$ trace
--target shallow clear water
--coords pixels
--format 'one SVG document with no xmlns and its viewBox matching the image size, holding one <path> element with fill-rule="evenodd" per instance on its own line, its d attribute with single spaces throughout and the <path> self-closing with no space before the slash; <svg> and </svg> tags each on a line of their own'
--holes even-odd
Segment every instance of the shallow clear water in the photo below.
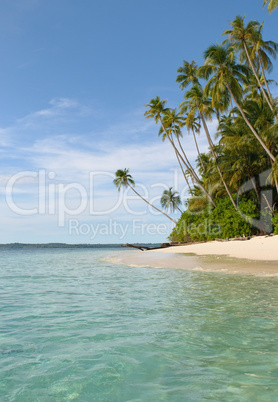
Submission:
<svg viewBox="0 0 278 402">
<path fill-rule="evenodd" d="M 49 250 L 9 250 L 0 252 L 0 401 L 198 401 L 202 400 L 221 401 L 278 401 L 278 278 L 197 272 L 178 269 L 159 269 L 123 266 L 104 261 L 103 257 L 115 251 L 101 249 Z"/>
</svg>

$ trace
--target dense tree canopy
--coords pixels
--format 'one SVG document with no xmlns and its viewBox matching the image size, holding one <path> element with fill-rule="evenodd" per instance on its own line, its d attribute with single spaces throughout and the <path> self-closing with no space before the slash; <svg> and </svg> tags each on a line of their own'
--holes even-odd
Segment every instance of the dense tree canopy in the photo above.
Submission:
<svg viewBox="0 0 278 402">
<path fill-rule="evenodd" d="M 278 231 L 278 195 L 278 99 L 271 94 L 271 85 L 276 83 L 267 77 L 273 67 L 272 60 L 276 58 L 278 44 L 273 41 L 263 39 L 263 25 L 257 21 L 246 22 L 244 17 L 238 16 L 230 24 L 230 28 L 223 33 L 226 38 L 222 44 L 211 45 L 204 53 L 204 65 L 198 67 L 195 61 L 183 61 L 182 67 L 178 68 L 177 80 L 183 93 L 184 100 L 180 103 L 180 111 L 166 107 L 166 102 L 158 97 L 152 99 L 147 106 L 146 117 L 152 117 L 161 126 L 159 132 L 163 139 L 168 139 L 175 153 L 181 169 L 189 187 L 189 197 L 185 202 L 186 208 L 171 235 L 172 239 L 181 241 L 210 238 L 247 235 L 272 231 L 272 221 L 274 225 L 274 231 Z M 182 135 L 186 128 L 194 134 L 196 149 L 196 160 L 195 167 L 186 154 L 186 136 Z M 200 154 L 196 135 L 199 131 L 206 135 L 208 146 L 208 152 Z M 219 121 L 216 133 L 209 133 L 207 121 L 212 119 Z M 270 2 L 267 10 L 271 11 L 277 2 Z M 200 234 L 200 228 L 206 227 L 205 233 Z M 195 231 L 193 235 L 192 224 Z"/>
</svg>

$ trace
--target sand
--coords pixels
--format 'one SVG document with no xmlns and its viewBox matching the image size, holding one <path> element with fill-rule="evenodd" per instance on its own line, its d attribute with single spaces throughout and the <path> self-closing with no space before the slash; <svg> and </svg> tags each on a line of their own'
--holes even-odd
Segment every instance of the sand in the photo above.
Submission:
<svg viewBox="0 0 278 402">
<path fill-rule="evenodd" d="M 244 241 L 238 240 L 221 242 L 223 241 L 214 241 L 203 243 L 172 247 L 164 249 L 155 250 L 154 252 L 165 253 L 183 254 L 210 255 L 225 256 L 258 261 L 277 261 L 277 269 L 278 267 L 278 235 L 273 236 L 258 236 Z"/>
<path fill-rule="evenodd" d="M 133 267 L 172 268 L 192 271 L 211 272 L 215 272 L 223 274 L 234 274 L 264 276 L 273 276 L 278 277 L 278 236 L 262 236 L 243 241 L 229 241 L 225 242 L 215 241 L 191 245 L 179 246 L 149 251 L 127 250 L 119 252 L 111 258 L 112 262 L 126 265 Z"/>
</svg>

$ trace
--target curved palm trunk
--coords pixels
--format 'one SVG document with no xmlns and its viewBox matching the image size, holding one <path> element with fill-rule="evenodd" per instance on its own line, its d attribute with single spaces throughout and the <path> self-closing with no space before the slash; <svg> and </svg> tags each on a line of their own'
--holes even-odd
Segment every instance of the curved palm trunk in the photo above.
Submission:
<svg viewBox="0 0 278 402">
<path fill-rule="evenodd" d="M 178 223 L 165 213 L 150 203 L 139 194 L 133 187 L 129 185 L 129 183 L 126 184 L 137 194 L 135 195 L 137 195 L 144 201 L 153 208 L 157 210 L 157 211 L 161 213 L 169 219 L 176 224 Z"/>
<path fill-rule="evenodd" d="M 173 140 L 172 140 L 168 137 L 170 141 L 171 144 L 177 153 L 191 175 L 192 181 L 194 184 L 194 180 L 195 180 L 197 184 L 202 190 L 212 203 L 215 208 L 216 206 L 216 205 L 209 193 L 207 192 L 201 183 L 199 178 L 195 172 L 186 155 L 180 143 L 179 138 L 178 139 L 179 144 L 181 148 L 181 150 L 184 156 L 184 159 L 181 155 L 175 145 Z"/>
<path fill-rule="evenodd" d="M 273 173 L 274 179 L 275 184 L 277 192 L 278 194 L 278 183 L 277 178 L 275 174 L 276 173 Z"/>
<path fill-rule="evenodd" d="M 217 156 L 214 150 L 212 141 L 207 127 L 206 122 L 202 113 L 200 111 L 200 114 L 205 131 L 210 148 L 215 161 L 216 166 L 221 179 L 223 183 L 227 193 L 235 209 L 238 210 L 237 206 L 227 185 L 225 180 L 223 176 L 220 168 L 217 162 Z"/>
<path fill-rule="evenodd" d="M 237 101 L 229 85 L 227 85 L 227 88 L 236 105 L 240 112 L 245 122 L 248 126 L 256 138 L 274 163 L 275 160 L 275 158 L 274 156 L 267 147 L 254 128 L 247 118 L 243 110 Z"/>
<path fill-rule="evenodd" d="M 186 155 L 183 148 L 179 138 L 177 135 L 176 137 L 178 141 L 178 143 L 183 154 L 185 160 L 191 171 L 194 172 L 194 177 L 196 177 L 198 183 L 200 181 L 198 176 L 194 170 L 194 169 Z M 172 141 L 174 142 L 173 139 Z"/>
<path fill-rule="evenodd" d="M 179 213 L 183 213 L 183 211 L 181 211 L 181 210 L 177 205 L 176 208 L 181 212 Z"/>
<path fill-rule="evenodd" d="M 249 54 L 245 41 L 243 39 L 243 43 L 245 51 L 246 54 L 251 68 L 261 89 L 264 96 L 272 112 L 274 113 L 274 110 L 272 105 L 264 89 L 256 72 L 252 61 Z"/>
<path fill-rule="evenodd" d="M 199 158 L 201 164 L 204 171 L 205 171 L 205 169 L 202 158 L 201 157 L 201 156 L 198 145 L 195 133 L 193 127 L 192 130 L 193 135 L 195 143 L 195 144 Z"/>
<path fill-rule="evenodd" d="M 211 202 L 215 208 L 216 206 L 216 205 L 209 193 L 207 192 L 201 183 L 193 168 L 187 158 L 185 154 L 184 154 L 186 159 L 188 162 L 187 164 L 186 162 L 176 147 L 173 140 L 171 139 L 166 130 L 163 124 L 161 117 L 159 117 L 161 125 L 166 135 L 175 151 L 176 155 L 179 156 L 180 159 L 186 167 L 190 174 L 193 180 L 194 179 L 195 180 L 201 189 Z"/>
<path fill-rule="evenodd" d="M 265 74 L 265 73 L 262 63 L 261 57 L 259 51 L 258 54 L 259 62 L 261 69 L 262 73 L 266 87 L 267 91 L 270 101 L 272 101 L 273 100 L 269 88 Z"/>
<path fill-rule="evenodd" d="M 257 197 L 258 202 L 260 203 L 260 198 L 258 190 L 256 183 L 254 179 L 254 177 L 251 177 L 249 176 L 254 189 Z"/>
<path fill-rule="evenodd" d="M 180 159 L 178 155 L 176 149 L 175 151 L 178 162 L 183 174 L 185 180 L 187 184 L 190 191 L 191 193 L 192 191 L 192 190 L 189 182 L 183 168 L 181 164 Z"/>
</svg>

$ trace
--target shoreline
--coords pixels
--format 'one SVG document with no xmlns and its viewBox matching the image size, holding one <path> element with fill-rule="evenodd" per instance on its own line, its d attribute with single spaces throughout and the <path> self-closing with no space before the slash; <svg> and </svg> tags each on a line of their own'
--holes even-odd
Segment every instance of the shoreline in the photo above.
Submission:
<svg viewBox="0 0 278 402">
<path fill-rule="evenodd" d="M 198 272 L 211 273 L 252 275 L 265 277 L 267 276 L 278 277 L 278 235 L 274 236 L 265 236 L 255 237 L 245 241 L 236 240 L 227 242 L 215 241 L 159 249 L 146 251 L 132 250 L 121 252 L 109 259 L 109 261 L 118 264 L 136 268 L 154 268 L 158 269 L 162 268 L 179 269 Z"/>
<path fill-rule="evenodd" d="M 245 241 L 240 240 L 226 241 L 219 241 L 215 240 L 209 242 L 192 244 L 159 249 L 152 251 L 158 253 L 183 254 L 208 255 L 226 256 L 240 259 L 244 259 L 256 261 L 278 261 L 278 235 L 271 236 L 257 236 Z"/>
</svg>

